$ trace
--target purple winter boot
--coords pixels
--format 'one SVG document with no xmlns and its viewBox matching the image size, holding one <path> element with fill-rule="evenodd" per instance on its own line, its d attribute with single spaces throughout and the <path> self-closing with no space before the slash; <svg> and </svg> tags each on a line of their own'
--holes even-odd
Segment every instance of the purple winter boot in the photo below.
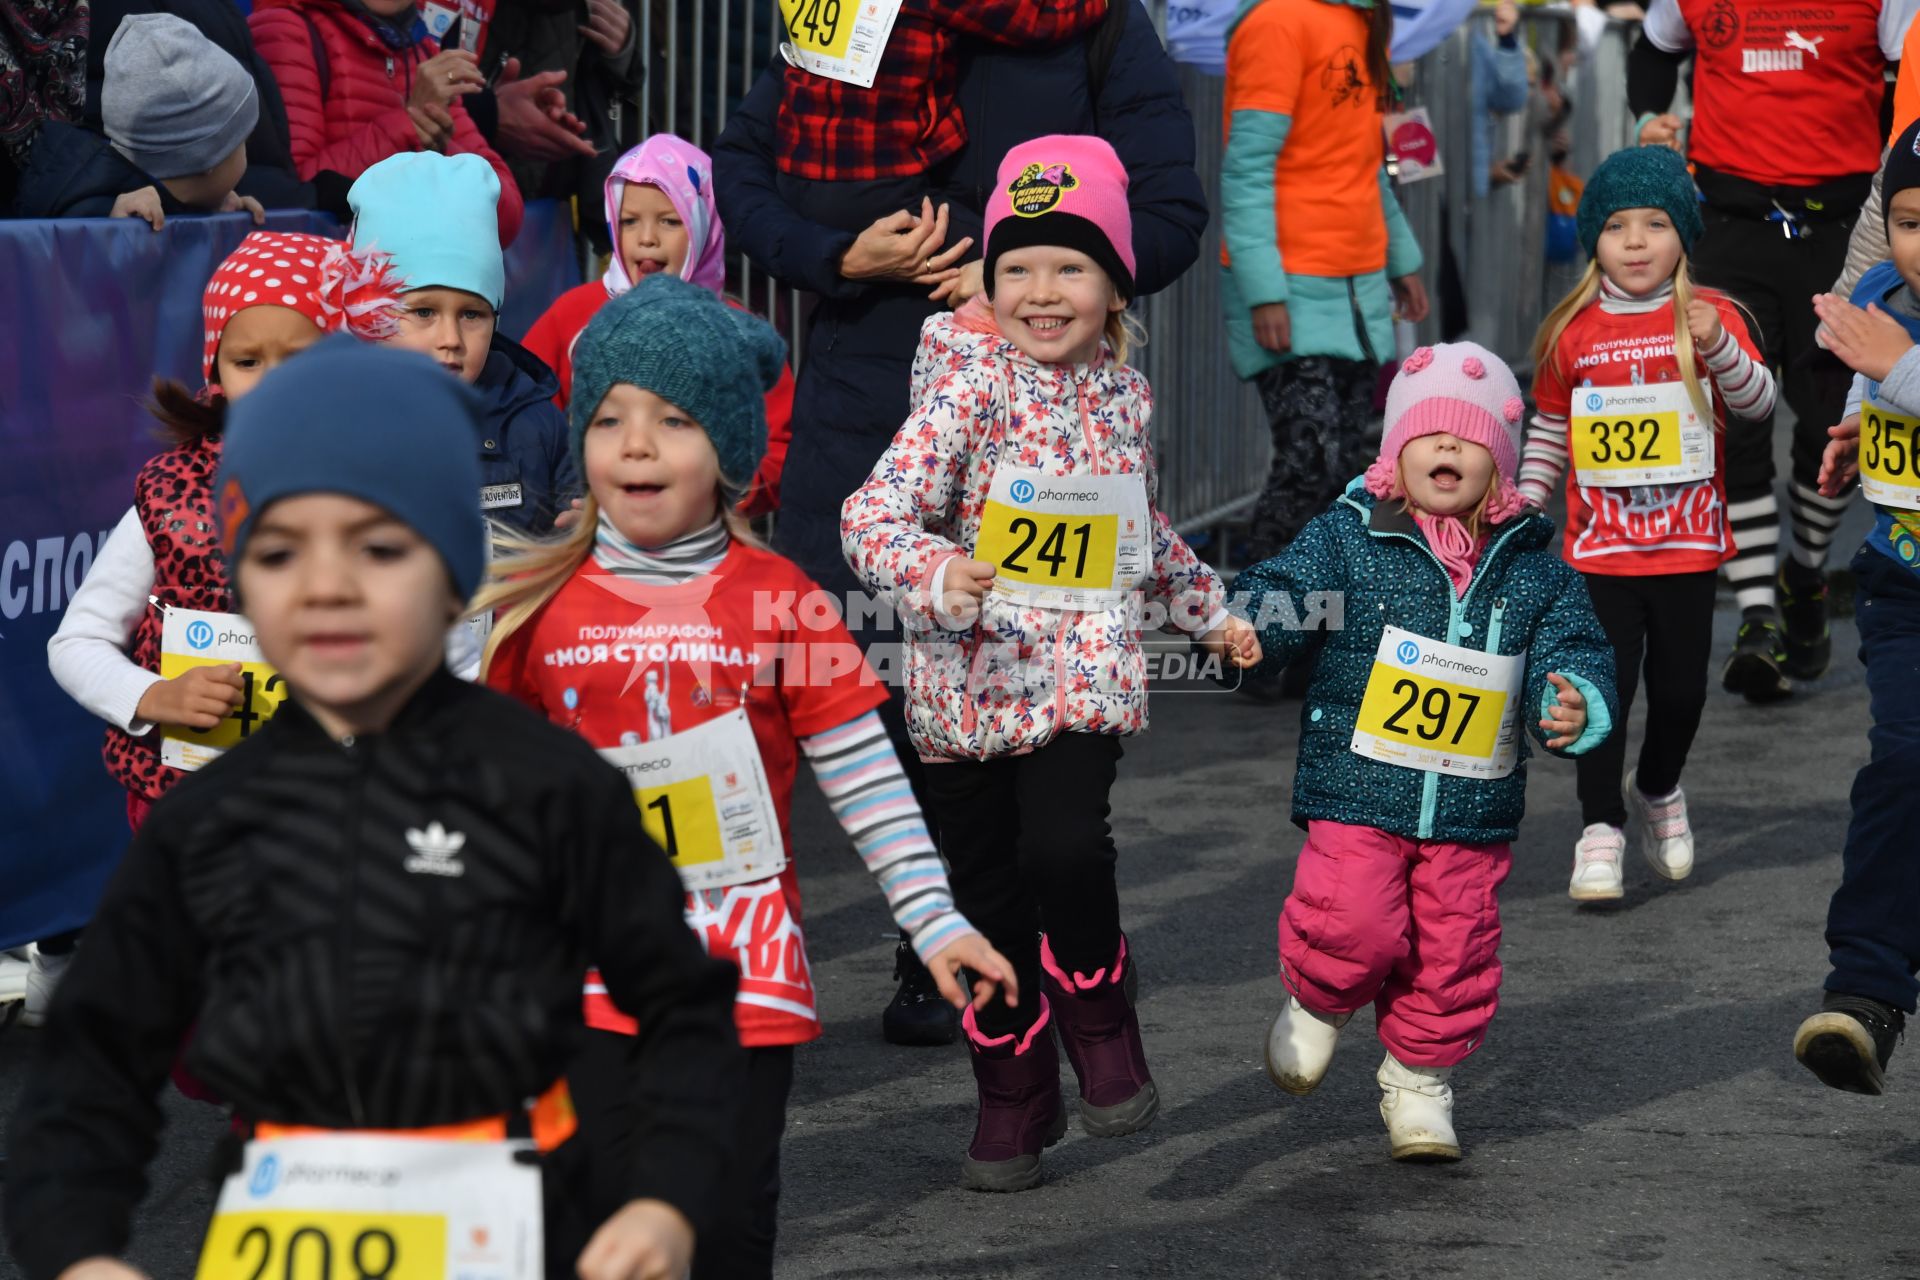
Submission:
<svg viewBox="0 0 1920 1280">
<path fill-rule="evenodd" d="M 979 1120 L 962 1169 L 964 1185 L 977 1191 L 1014 1192 L 1035 1188 L 1042 1179 L 1041 1152 L 1064 1136 L 1066 1120 L 1060 1097 L 1057 1053 L 1050 1030 L 1051 1018 L 1046 1000 L 1042 997 L 1040 1017 L 1023 1036 L 985 1037 L 970 1006 L 961 1017 L 979 1096 Z"/>
<path fill-rule="evenodd" d="M 1094 1137 L 1117 1137 L 1145 1128 L 1159 1111 L 1158 1095 L 1145 1061 L 1143 1044 L 1133 1003 L 1134 987 L 1126 940 L 1123 935 L 1114 964 L 1089 975 L 1066 973 L 1053 955 L 1049 941 L 1043 935 L 1041 955 L 1043 987 L 1057 1018 L 1062 1046 L 1079 1079 L 1083 1128 Z"/>
</svg>

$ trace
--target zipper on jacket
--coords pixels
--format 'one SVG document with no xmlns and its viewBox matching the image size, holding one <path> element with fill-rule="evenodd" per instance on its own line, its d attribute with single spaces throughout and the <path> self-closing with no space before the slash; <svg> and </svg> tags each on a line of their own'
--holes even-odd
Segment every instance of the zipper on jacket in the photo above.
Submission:
<svg viewBox="0 0 1920 1280">
<path fill-rule="evenodd" d="M 388 79 L 390 80 L 394 79 L 395 67 L 394 61 L 390 53 L 385 55 L 385 72 Z"/>
<path fill-rule="evenodd" d="M 355 778 L 346 822 L 343 827 L 348 839 L 347 880 L 342 918 L 336 1033 L 339 1039 L 340 1062 L 350 1116 L 357 1127 L 366 1127 L 365 1109 L 359 1092 L 353 1051 L 352 1020 L 357 907 L 360 863 L 359 836 L 365 809 L 365 792 L 369 762 L 365 749 L 357 746 L 355 737 L 349 734 L 339 744 L 355 766 Z"/>
</svg>

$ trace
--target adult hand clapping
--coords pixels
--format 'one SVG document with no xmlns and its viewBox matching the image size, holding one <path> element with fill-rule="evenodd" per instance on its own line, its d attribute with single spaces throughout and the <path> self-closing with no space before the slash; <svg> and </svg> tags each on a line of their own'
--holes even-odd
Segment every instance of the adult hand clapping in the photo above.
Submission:
<svg viewBox="0 0 1920 1280">
<path fill-rule="evenodd" d="M 973 245 L 973 237 L 965 237 L 951 247 L 942 249 L 948 231 L 948 206 L 944 203 L 936 209 L 929 198 L 924 198 L 919 215 L 905 210 L 879 219 L 862 232 L 840 261 L 841 275 L 850 280 L 889 279 L 931 286 L 941 284 L 959 273 L 954 264 Z"/>
</svg>

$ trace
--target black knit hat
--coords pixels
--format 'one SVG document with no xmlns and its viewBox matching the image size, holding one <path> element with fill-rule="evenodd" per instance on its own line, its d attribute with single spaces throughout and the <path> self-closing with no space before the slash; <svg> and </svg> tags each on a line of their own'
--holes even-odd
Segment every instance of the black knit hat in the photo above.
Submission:
<svg viewBox="0 0 1920 1280">
<path fill-rule="evenodd" d="M 1888 218 L 1892 197 L 1901 191 L 1920 186 L 1920 119 L 1906 128 L 1892 144 L 1885 161 L 1882 176 L 1882 208 L 1883 220 Z"/>
</svg>

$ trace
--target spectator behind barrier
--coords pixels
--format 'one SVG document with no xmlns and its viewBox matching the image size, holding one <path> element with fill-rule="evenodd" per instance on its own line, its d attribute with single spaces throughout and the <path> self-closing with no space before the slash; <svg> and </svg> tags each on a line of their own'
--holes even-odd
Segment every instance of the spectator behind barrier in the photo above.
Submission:
<svg viewBox="0 0 1920 1280">
<path fill-rule="evenodd" d="M 106 51 L 101 103 L 106 137 L 54 119 L 41 124 L 22 167 L 11 211 L 16 218 L 140 216 L 158 230 L 168 214 L 251 211 L 257 224 L 265 219 L 259 202 L 234 192 L 247 167 L 246 140 L 259 117 L 258 93 L 244 68 L 186 21 L 170 15 L 147 14 L 123 20 Z"/>
<path fill-rule="evenodd" d="M 8 90 L 0 99 L 0 215 L 11 208 L 19 176 L 38 130 L 47 121 L 72 122 L 80 118 L 85 99 L 85 63 L 88 41 L 88 10 L 77 0 L 5 0 L 0 5 L 0 77 Z"/>
<path fill-rule="evenodd" d="M 489 146 L 459 100 L 484 86 L 474 55 L 458 48 L 442 51 L 432 37 L 416 36 L 416 12 L 412 0 L 259 0 L 248 22 L 260 54 L 274 71 L 287 109 L 294 163 L 302 180 L 315 182 L 320 207 L 345 215 L 348 187 L 370 167 L 394 155 L 423 151 L 477 155 L 493 167 L 502 185 L 497 216 L 499 245 L 511 245 L 523 218 L 522 196 L 503 160 Z"/>
<path fill-rule="evenodd" d="M 550 530 L 580 490 L 565 418 L 553 402 L 559 386 L 549 367 L 496 329 L 505 290 L 504 260 L 495 229 L 501 186 L 496 172 L 477 156 L 424 153 L 393 156 L 369 168 L 350 190 L 355 251 L 385 253 L 405 287 L 398 330 L 383 340 L 430 356 L 482 395 L 479 504 L 489 517 L 533 536 Z"/>
<path fill-rule="evenodd" d="M 105 74 L 105 53 L 124 18 L 138 14 L 167 13 L 188 22 L 248 71 L 258 96 L 259 118 L 246 142 L 247 170 L 236 188 L 241 195 L 254 197 L 267 209 L 314 208 L 315 194 L 312 185 L 299 180 L 292 158 L 285 105 L 270 68 L 255 49 L 243 12 L 230 0 L 90 0 L 91 30 L 87 43 L 85 125 L 97 131 L 103 130 L 101 101 Z"/>
</svg>

